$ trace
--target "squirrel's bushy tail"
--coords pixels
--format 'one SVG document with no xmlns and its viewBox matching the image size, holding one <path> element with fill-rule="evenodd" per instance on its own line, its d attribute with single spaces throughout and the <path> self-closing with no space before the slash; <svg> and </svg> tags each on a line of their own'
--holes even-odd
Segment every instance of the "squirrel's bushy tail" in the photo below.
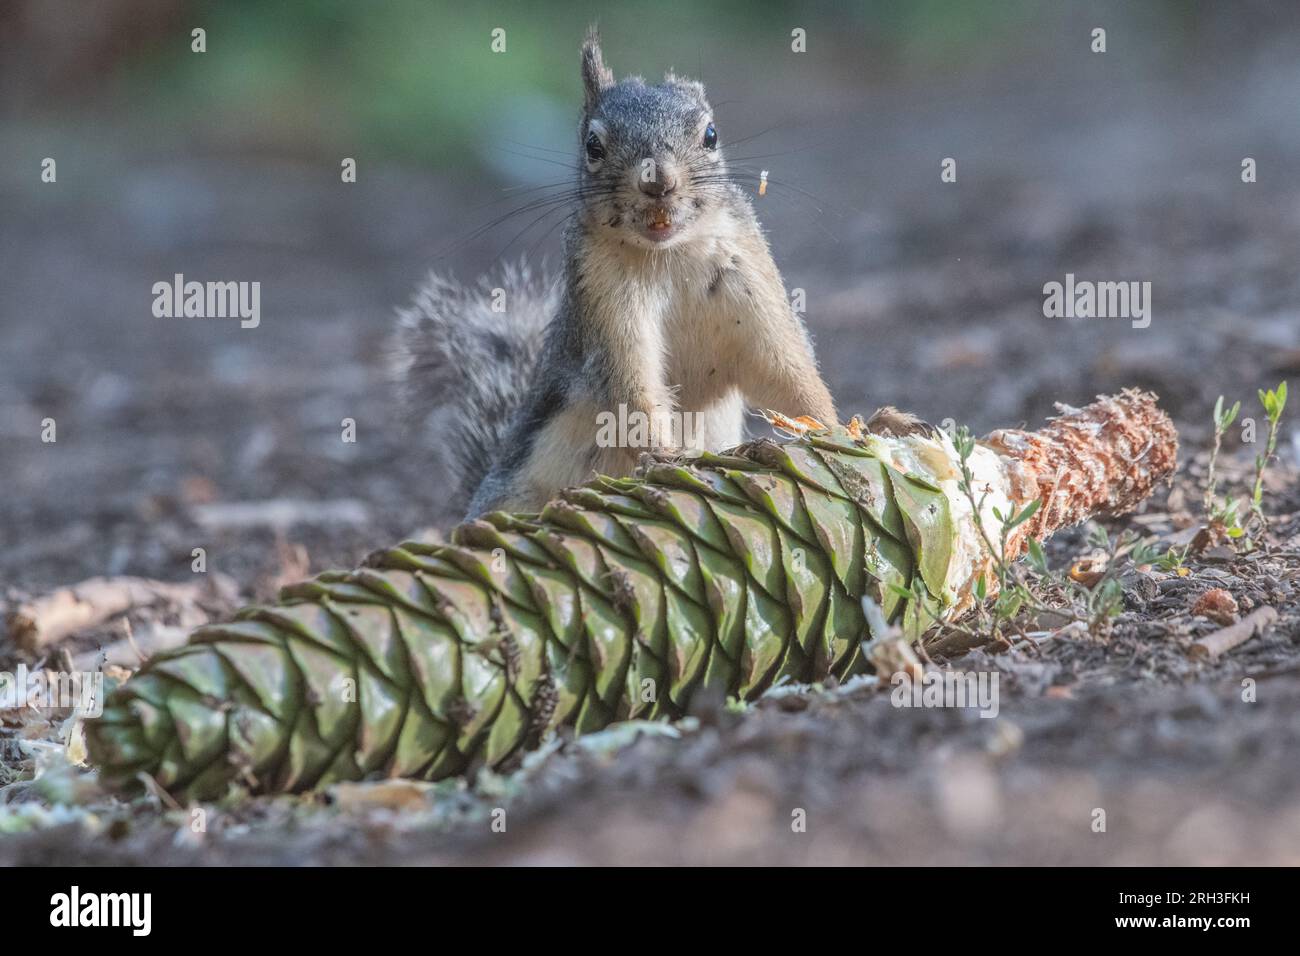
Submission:
<svg viewBox="0 0 1300 956">
<path fill-rule="evenodd" d="M 542 343 L 544 331 L 558 303 L 558 284 L 520 262 L 467 286 L 433 272 L 415 294 L 409 306 L 400 309 L 393 367 L 408 410 L 429 430 L 454 475 L 459 492 L 458 501 L 462 505 L 487 472 L 515 412 L 525 395 Z"/>
</svg>

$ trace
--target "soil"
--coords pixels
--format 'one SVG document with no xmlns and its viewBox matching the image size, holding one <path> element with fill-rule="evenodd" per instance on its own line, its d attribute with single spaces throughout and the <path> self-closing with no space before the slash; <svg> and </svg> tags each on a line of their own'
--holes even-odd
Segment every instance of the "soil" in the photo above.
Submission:
<svg viewBox="0 0 1300 956">
<path fill-rule="evenodd" d="M 1189 575 L 1132 573 L 1110 637 L 1063 634 L 1035 651 L 974 651 L 953 666 L 1000 675 L 1000 714 L 892 707 L 887 689 L 867 685 L 783 691 L 743 711 L 707 707 L 668 732 L 631 728 L 583 742 L 559 741 L 515 775 L 423 788 L 382 787 L 211 808 L 205 834 L 154 798 L 123 805 L 79 793 L 85 774 L 60 769 L 31 784 L 35 758 L 17 739 L 54 734 L 6 714 L 0 745 L 0 863 L 1055 863 L 1300 864 L 1300 445 L 1287 425 L 1265 494 L 1272 531 L 1246 556 L 1219 551 L 1188 559 Z M 110 139 L 53 194 L 10 171 L 0 182 L 0 238 L 6 264 L 0 380 L 0 587 L 10 604 L 95 576 L 127 574 L 184 583 L 196 546 L 237 591 L 204 610 L 220 615 L 305 573 L 357 564 L 371 549 L 453 519 L 434 432 L 398 411 L 385 364 L 392 311 L 445 246 L 450 224 L 483 221 L 491 189 L 400 166 L 371 166 L 346 190 L 331 182 L 338 163 L 149 153 Z M 763 109 L 793 112 L 820 134 L 816 149 L 773 160 L 815 198 L 773 186 L 758 204 L 790 286 L 807 290 L 809 324 L 838 406 L 852 413 L 891 403 L 937 423 L 950 416 L 979 430 L 1041 421 L 1058 401 L 1076 405 L 1127 385 L 1154 389 L 1181 429 L 1184 469 L 1139 515 L 1107 524 L 1186 544 L 1198 521 L 1211 407 L 1221 393 L 1264 427 L 1254 391 L 1300 373 L 1300 191 L 1294 101 L 1262 93 L 1297 87 L 1295 59 L 1252 72 L 1125 95 L 1124 76 L 1091 79 L 1103 90 L 914 91 L 864 107 L 828 94 L 811 108 L 775 97 Z M 261 279 L 263 324 L 153 319 L 150 287 L 178 271 L 199 279 Z M 1153 321 L 1044 318 L 1043 285 L 1066 277 L 1150 280 Z M 1189 609 L 1211 587 L 1227 588 L 1244 612 L 1268 604 L 1281 615 L 1270 629 L 1212 662 L 1192 660 L 1188 643 L 1218 626 Z M 471 275 L 514 235 L 509 228 L 457 246 L 440 264 Z M 1221 462 L 1228 494 L 1246 493 L 1254 451 L 1233 428 Z M 1080 530 L 1053 539 L 1048 558 L 1061 569 L 1091 551 Z M 134 632 L 190 621 L 181 608 L 133 611 Z M 118 620 L 65 642 L 72 655 L 123 637 Z M 937 158 L 960 142 L 958 183 L 940 184 Z M 234 511 L 231 503 L 275 501 L 282 517 Z M 780 130 L 763 143 L 777 154 L 805 146 Z M 1240 181 L 1241 156 L 1258 158 L 1259 182 Z M 555 247 L 538 229 L 510 249 Z M 5 666 L 37 660 L 0 641 Z M 57 422 L 57 443 L 38 440 L 45 417 Z M 339 438 L 346 418 L 356 421 L 356 443 Z"/>
</svg>

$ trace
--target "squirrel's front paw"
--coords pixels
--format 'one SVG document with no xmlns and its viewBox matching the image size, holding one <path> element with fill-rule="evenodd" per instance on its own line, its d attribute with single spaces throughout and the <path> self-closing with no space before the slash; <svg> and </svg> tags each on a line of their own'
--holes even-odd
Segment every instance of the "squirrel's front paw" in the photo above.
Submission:
<svg viewBox="0 0 1300 956">
<path fill-rule="evenodd" d="M 671 409 L 662 406 L 649 413 L 650 423 L 649 440 L 645 449 L 652 455 L 659 458 L 679 457 L 682 452 L 679 420 Z"/>
<path fill-rule="evenodd" d="M 665 462 L 679 462 L 684 452 L 681 448 L 653 447 L 642 450 L 637 457 L 637 469 L 641 470 L 653 465 Z"/>
<path fill-rule="evenodd" d="M 891 406 L 882 406 L 865 422 L 865 430 L 870 433 L 886 437 L 904 437 L 914 434 L 933 436 L 937 430 L 934 426 L 914 415 L 899 410 Z"/>
</svg>

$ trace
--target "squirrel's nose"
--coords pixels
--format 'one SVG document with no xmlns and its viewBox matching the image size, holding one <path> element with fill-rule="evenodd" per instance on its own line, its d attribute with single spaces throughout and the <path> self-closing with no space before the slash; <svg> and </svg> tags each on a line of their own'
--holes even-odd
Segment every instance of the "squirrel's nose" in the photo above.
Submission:
<svg viewBox="0 0 1300 956">
<path fill-rule="evenodd" d="M 677 179 L 672 172 L 662 166 L 658 166 L 647 175 L 640 176 L 639 187 L 643 193 L 656 198 L 661 198 L 670 194 L 676 189 L 678 184 Z"/>
</svg>

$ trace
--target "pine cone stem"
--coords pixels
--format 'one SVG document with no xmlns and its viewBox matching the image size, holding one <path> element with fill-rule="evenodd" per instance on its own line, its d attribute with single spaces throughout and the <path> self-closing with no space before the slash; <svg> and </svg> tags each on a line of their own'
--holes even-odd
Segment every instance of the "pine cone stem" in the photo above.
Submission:
<svg viewBox="0 0 1300 956">
<path fill-rule="evenodd" d="M 1020 491 L 1029 501 L 1040 497 L 1044 503 L 1026 525 L 1029 536 L 1044 538 L 1063 527 L 1074 525 L 1099 515 L 1118 515 L 1132 510 L 1172 473 L 1177 462 L 1177 433 L 1170 419 L 1157 407 L 1155 395 L 1130 388 L 1115 396 L 1102 396 L 1081 410 L 1058 406 L 1062 414 L 1038 432 L 1006 429 L 993 431 L 982 443 L 1018 466 L 1025 480 L 1034 486 Z"/>
</svg>

